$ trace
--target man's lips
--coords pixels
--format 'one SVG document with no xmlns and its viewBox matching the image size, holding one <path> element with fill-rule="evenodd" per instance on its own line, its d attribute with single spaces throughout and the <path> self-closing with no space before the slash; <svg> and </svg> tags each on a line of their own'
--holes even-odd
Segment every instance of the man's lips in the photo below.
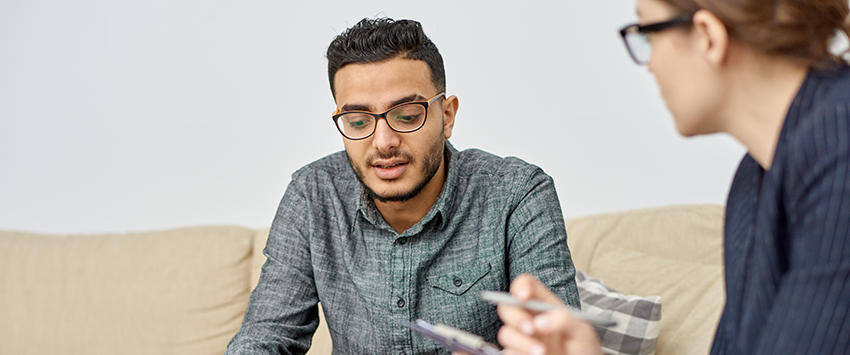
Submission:
<svg viewBox="0 0 850 355">
<path fill-rule="evenodd" d="M 399 178 L 406 170 L 408 166 L 408 162 L 400 160 L 393 160 L 389 161 L 378 161 L 372 163 L 373 170 L 378 178 L 384 180 L 390 180 Z"/>
<path fill-rule="evenodd" d="M 406 164 L 408 162 L 401 160 L 392 160 L 388 161 L 377 161 L 370 164 L 374 167 L 387 168 L 391 168 L 402 164 Z"/>
</svg>

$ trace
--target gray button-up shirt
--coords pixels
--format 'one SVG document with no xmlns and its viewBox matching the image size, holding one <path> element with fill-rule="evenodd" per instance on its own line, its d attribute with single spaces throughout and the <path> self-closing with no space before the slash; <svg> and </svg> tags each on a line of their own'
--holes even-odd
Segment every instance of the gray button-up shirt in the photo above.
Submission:
<svg viewBox="0 0 850 355">
<path fill-rule="evenodd" d="M 570 305 L 579 306 L 579 299 L 574 279 L 575 272 L 567 245 L 564 221 L 552 179 L 539 168 L 516 158 L 502 158 L 474 149 L 459 152 L 447 143 L 448 175 L 438 200 L 418 223 L 399 234 L 386 223 L 372 201 L 365 198 L 363 190 L 343 152 L 335 153 L 308 165 L 294 173 L 277 211 L 264 252 L 268 259 L 263 267 L 258 287 L 252 293 L 241 329 L 230 342 L 226 354 L 296 354 L 306 352 L 318 323 L 317 302 L 322 303 L 336 354 L 427 354 L 448 353 L 430 340 L 404 327 L 401 322 L 420 318 L 433 323 L 442 323 L 479 335 L 494 343 L 501 324 L 494 307 L 480 300 L 478 294 L 484 290 L 507 290 L 511 280 L 522 273 L 532 273 Z"/>
</svg>

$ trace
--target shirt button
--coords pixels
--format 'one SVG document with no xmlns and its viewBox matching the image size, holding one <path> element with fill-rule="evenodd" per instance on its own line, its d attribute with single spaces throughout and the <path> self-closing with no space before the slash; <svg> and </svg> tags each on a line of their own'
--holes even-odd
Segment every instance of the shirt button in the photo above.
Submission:
<svg viewBox="0 0 850 355">
<path fill-rule="evenodd" d="M 402 237 L 398 239 L 398 243 L 401 245 L 405 245 L 407 242 L 407 237 Z"/>
<path fill-rule="evenodd" d="M 454 285 L 457 287 L 463 286 L 462 285 L 463 282 L 462 282 L 461 278 L 457 277 L 455 277 L 453 281 Z"/>
<path fill-rule="evenodd" d="M 397 301 L 397 306 L 400 308 L 404 307 L 405 303 L 404 299 L 400 297 L 399 297 Z"/>
</svg>

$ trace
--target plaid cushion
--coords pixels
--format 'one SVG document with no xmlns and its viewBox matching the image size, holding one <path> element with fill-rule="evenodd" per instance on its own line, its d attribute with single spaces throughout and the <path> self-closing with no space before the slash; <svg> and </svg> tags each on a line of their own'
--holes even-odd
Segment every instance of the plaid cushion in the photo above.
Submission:
<svg viewBox="0 0 850 355">
<path fill-rule="evenodd" d="M 588 276 L 580 271 L 576 271 L 576 281 L 581 301 L 581 307 L 583 311 L 588 313 L 609 316 L 617 321 L 618 325 L 610 328 L 596 327 L 604 352 L 611 355 L 625 354 L 648 355 L 654 354 L 660 327 L 661 309 L 661 296 L 642 297 L 622 294 L 606 286 L 599 280 Z"/>
</svg>

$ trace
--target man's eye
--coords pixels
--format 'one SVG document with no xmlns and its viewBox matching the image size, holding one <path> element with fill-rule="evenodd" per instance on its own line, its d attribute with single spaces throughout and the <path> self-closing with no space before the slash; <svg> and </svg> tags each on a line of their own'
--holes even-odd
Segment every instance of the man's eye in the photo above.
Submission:
<svg viewBox="0 0 850 355">
<path fill-rule="evenodd" d="M 409 126 L 414 125 L 418 125 L 422 119 L 424 115 L 422 114 L 413 114 L 409 115 L 398 115 L 393 117 L 393 124 L 399 126 L 406 127 L 403 129 L 409 129 Z"/>
<path fill-rule="evenodd" d="M 352 128 L 363 128 L 367 126 L 368 126 L 369 122 L 368 120 L 357 120 L 355 121 L 349 121 L 349 126 Z"/>
<path fill-rule="evenodd" d="M 410 115 L 406 116 L 397 116 L 396 119 L 397 120 L 405 123 L 417 120 L 421 116 L 417 115 Z"/>
</svg>

